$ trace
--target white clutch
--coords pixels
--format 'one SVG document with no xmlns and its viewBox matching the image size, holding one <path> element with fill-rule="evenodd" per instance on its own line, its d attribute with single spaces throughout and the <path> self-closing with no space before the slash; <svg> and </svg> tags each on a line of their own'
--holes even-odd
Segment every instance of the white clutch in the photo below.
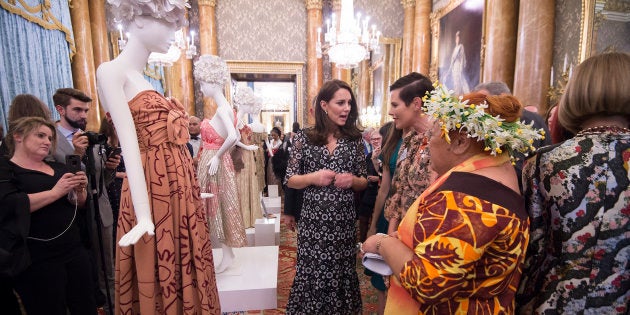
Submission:
<svg viewBox="0 0 630 315">
<path fill-rule="evenodd" d="M 384 261 L 383 257 L 377 254 L 371 253 L 365 253 L 362 259 L 363 265 L 368 269 L 376 273 L 380 274 L 384 276 L 388 276 L 393 274 L 393 272 L 389 265 Z"/>
</svg>

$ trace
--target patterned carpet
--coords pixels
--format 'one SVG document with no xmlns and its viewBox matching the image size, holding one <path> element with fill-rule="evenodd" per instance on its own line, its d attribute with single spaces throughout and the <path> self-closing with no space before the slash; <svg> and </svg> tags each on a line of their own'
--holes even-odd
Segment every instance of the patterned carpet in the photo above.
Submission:
<svg viewBox="0 0 630 315">
<path fill-rule="evenodd" d="M 279 270 L 277 294 L 278 300 L 278 308 L 274 309 L 258 311 L 252 311 L 241 313 L 229 313 L 232 314 L 285 314 L 290 290 L 295 275 L 296 253 L 296 233 L 286 229 L 282 222 L 280 232 Z M 368 277 L 364 275 L 362 266 L 359 260 L 357 260 L 357 272 L 359 276 L 360 286 L 363 299 L 363 314 L 376 314 L 377 302 L 377 298 L 375 290 L 371 285 Z"/>
</svg>

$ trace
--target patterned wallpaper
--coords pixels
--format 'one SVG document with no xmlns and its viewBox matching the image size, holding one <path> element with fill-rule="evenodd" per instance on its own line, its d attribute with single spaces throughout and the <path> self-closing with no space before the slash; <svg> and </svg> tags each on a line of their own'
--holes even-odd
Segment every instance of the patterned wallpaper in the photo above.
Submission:
<svg viewBox="0 0 630 315">
<path fill-rule="evenodd" d="M 277 61 L 306 61 L 306 24 L 307 18 L 304 0 L 267 0 L 263 1 L 241 0 L 218 0 L 216 8 L 217 34 L 219 55 L 228 60 L 254 60 Z"/>
<path fill-rule="evenodd" d="M 378 1 L 370 0 L 354 0 L 354 6 L 355 12 L 360 12 L 364 15 L 370 16 L 370 24 L 376 24 L 377 28 L 381 31 L 384 37 L 393 38 L 400 38 L 403 36 L 404 14 L 403 8 L 400 0 L 382 0 Z"/>
<path fill-rule="evenodd" d="M 580 20 L 582 7 L 582 1 L 576 0 L 556 0 L 555 9 L 556 9 L 555 22 L 555 29 L 553 53 L 554 82 L 557 83 L 561 76 L 565 56 L 567 56 L 567 69 L 572 63 L 575 67 L 579 62 L 579 51 L 581 24 Z"/>
<path fill-rule="evenodd" d="M 623 22 L 607 20 L 603 20 L 597 29 L 595 49 L 597 52 L 614 51 L 630 52 L 630 22 Z"/>
</svg>

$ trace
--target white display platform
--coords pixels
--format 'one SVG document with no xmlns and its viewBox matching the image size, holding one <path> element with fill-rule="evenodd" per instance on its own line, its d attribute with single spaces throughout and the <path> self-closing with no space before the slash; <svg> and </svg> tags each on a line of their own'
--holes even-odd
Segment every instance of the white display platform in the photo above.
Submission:
<svg viewBox="0 0 630 315">
<path fill-rule="evenodd" d="M 230 312 L 254 310 L 274 309 L 277 308 L 277 281 L 279 246 L 260 246 L 258 247 L 252 247 L 234 248 L 235 258 L 234 263 L 227 270 L 222 273 L 216 274 L 217 285 L 222 312 Z M 213 256 L 217 264 L 222 257 L 222 249 L 213 249 Z"/>
<path fill-rule="evenodd" d="M 246 230 L 247 246 L 252 247 L 250 246 L 255 246 L 255 234 L 256 232 L 254 227 L 250 227 L 252 228 L 247 228 Z"/>
<path fill-rule="evenodd" d="M 281 197 L 262 197 L 262 202 L 264 207 L 263 212 L 264 215 L 265 211 L 270 214 L 277 214 L 281 213 Z"/>
<path fill-rule="evenodd" d="M 281 219 L 279 214 L 275 214 L 275 218 L 266 219 L 264 218 L 255 220 L 255 246 L 260 246 L 279 245 L 280 237 L 279 233 L 280 231 L 280 221 Z"/>
</svg>

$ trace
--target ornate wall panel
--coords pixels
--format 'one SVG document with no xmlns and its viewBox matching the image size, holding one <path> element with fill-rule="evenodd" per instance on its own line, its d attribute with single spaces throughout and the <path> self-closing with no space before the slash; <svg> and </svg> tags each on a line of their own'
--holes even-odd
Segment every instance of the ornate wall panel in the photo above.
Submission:
<svg viewBox="0 0 630 315">
<path fill-rule="evenodd" d="M 240 0 L 218 0 L 217 4 L 216 13 L 219 54 L 225 60 L 301 61 L 306 61 L 306 10 L 304 0 L 268 0 L 262 1 Z"/>
</svg>

